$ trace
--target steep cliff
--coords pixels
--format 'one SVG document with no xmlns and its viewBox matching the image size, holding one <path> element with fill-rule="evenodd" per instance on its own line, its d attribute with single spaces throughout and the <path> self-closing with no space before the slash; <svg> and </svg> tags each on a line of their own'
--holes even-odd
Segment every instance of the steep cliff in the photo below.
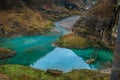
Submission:
<svg viewBox="0 0 120 80">
<path fill-rule="evenodd" d="M 89 10 L 86 14 L 82 16 L 80 20 L 78 21 L 73 30 L 73 31 L 81 36 L 82 36 L 89 40 L 90 43 L 94 44 L 94 46 L 103 46 L 111 48 L 113 48 L 115 44 L 115 42 L 111 35 L 112 35 L 113 24 L 114 22 L 115 12 L 116 6 L 116 2 L 112 2 L 109 0 L 100 0 L 94 7 Z"/>
<path fill-rule="evenodd" d="M 120 9 L 120 0 L 118 0 L 117 8 L 116 9 L 115 18 L 113 26 L 114 26 L 112 29 L 112 36 L 115 40 L 117 36 L 117 31 L 119 19 Z"/>
</svg>

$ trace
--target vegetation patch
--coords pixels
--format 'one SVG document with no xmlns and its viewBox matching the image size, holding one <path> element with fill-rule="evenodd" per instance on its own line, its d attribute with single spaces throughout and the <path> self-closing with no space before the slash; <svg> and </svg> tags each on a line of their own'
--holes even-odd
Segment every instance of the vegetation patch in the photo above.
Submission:
<svg viewBox="0 0 120 80">
<path fill-rule="evenodd" d="M 52 75 L 44 71 L 39 70 L 24 66 L 16 65 L 3 65 L 1 66 L 0 67 L 0 74 L 3 74 L 9 78 L 6 79 L 13 80 L 109 80 L 109 74 L 104 74 L 96 71 L 90 70 L 74 70 L 68 73 L 64 73 L 60 75 L 54 76 L 56 75 Z M 1 80 L 1 76 L 0 78 Z"/>
<path fill-rule="evenodd" d="M 61 47 L 72 48 L 83 48 L 81 49 L 88 47 L 89 45 L 89 44 L 85 38 L 81 37 L 74 33 L 70 33 L 70 34 L 65 35 L 59 39 L 57 40 L 55 44 Z"/>
</svg>

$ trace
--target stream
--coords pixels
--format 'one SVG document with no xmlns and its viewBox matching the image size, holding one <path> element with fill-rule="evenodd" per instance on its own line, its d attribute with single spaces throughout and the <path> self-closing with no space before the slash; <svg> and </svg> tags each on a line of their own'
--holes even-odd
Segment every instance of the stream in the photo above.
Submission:
<svg viewBox="0 0 120 80">
<path fill-rule="evenodd" d="M 52 45 L 54 42 L 55 41 L 60 37 L 71 32 L 71 28 L 80 17 L 81 16 L 73 16 L 68 18 L 67 18 L 60 21 L 54 23 L 55 25 L 55 27 L 53 31 L 45 34 L 44 35 L 28 36 L 21 36 L 9 38 L 0 38 L 0 47 L 4 47 L 9 48 L 16 51 L 17 53 L 14 57 L 4 60 L 0 60 L 1 63 L 4 64 L 16 64 L 28 66 L 38 69 L 45 70 L 50 69 L 54 69 L 61 70 L 65 72 L 68 72 L 74 69 L 92 69 L 97 70 L 105 68 L 110 66 L 106 66 L 106 64 L 112 61 L 113 53 L 108 49 L 101 48 L 98 55 L 99 55 L 99 57 L 95 63 L 91 64 L 87 64 L 86 61 L 90 56 L 93 52 L 94 48 L 92 47 L 84 49 L 70 49 L 57 47 Z"/>
</svg>

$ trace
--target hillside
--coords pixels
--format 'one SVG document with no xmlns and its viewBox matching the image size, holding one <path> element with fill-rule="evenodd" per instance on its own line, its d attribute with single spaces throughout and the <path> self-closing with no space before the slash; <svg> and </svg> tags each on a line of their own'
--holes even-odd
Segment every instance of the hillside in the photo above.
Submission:
<svg viewBox="0 0 120 80">
<path fill-rule="evenodd" d="M 74 8 L 78 8 L 76 9 L 81 8 L 82 8 L 86 5 L 85 4 L 82 0 L 23 0 L 26 4 L 32 7 L 37 8 L 42 8 L 47 9 L 58 10 L 56 11 L 61 10 L 63 11 L 68 9 L 65 8 L 72 8 L 70 9 Z"/>
<path fill-rule="evenodd" d="M 116 31 L 116 27 L 114 27 L 115 16 L 116 10 L 115 12 L 116 8 L 116 4 L 118 4 L 114 1 L 112 2 L 109 0 L 100 0 L 87 11 L 84 12 L 84 14 L 82 14 L 80 19 L 74 26 L 72 30 L 75 33 L 81 38 L 81 37 L 85 39 L 81 40 L 79 40 L 77 41 L 76 39 L 76 42 L 80 43 L 79 42 L 80 41 L 82 44 L 83 40 L 87 40 L 87 42 L 90 46 L 101 47 L 106 47 L 112 49 L 114 49 L 115 43 L 115 39 L 116 39 L 115 35 Z M 71 40 L 71 43 L 70 41 L 72 38 L 69 39 L 69 35 L 65 35 L 67 36 L 61 38 L 61 39 L 58 40 L 61 40 L 62 38 L 63 41 L 67 39 L 69 42 L 69 44 L 65 43 L 63 44 L 67 44 L 67 47 L 78 48 L 78 44 L 77 45 L 73 45 Z M 65 47 L 59 44 L 62 44 L 58 42 L 62 42 L 60 41 L 56 42 L 60 45 L 59 46 Z M 73 39 L 74 41 L 74 38 Z M 69 45 L 71 46 L 68 46 Z M 79 47 L 80 48 L 82 47 Z M 80 46 L 80 44 L 79 45 Z"/>
<path fill-rule="evenodd" d="M 23 0 L 28 6 L 34 10 L 40 11 L 43 15 L 44 17 L 53 21 L 59 20 L 66 17 L 73 15 L 77 15 L 82 13 L 83 10 L 85 10 L 86 5 L 84 1 L 82 0 Z"/>
<path fill-rule="evenodd" d="M 51 21 L 49 21 L 43 17 L 42 18 L 42 14 L 38 12 L 31 9 L 27 6 L 26 5 L 22 0 L 16 0 L 18 1 L 12 0 L 0 0 L 1 4 L 0 5 L 0 37 L 4 37 L 5 35 L 5 37 L 13 35 L 30 35 L 41 34 L 48 30 L 49 29 L 51 24 L 52 24 Z"/>
<path fill-rule="evenodd" d="M 81 14 L 80 10 L 81 10 L 86 7 L 86 4 L 81 0 L 48 0 L 0 0 L 0 33 L 0 37 L 19 35 L 29 35 L 42 34 L 50 29 L 50 27 L 52 24 L 51 20 L 53 21 L 58 20 L 71 15 L 77 14 Z"/>
<path fill-rule="evenodd" d="M 116 7 L 116 2 L 110 2 L 110 0 L 100 0 L 102 1 L 98 1 L 97 5 L 96 3 L 95 6 L 85 13 L 77 23 L 78 24 L 74 25 L 73 31 L 79 35 L 84 37 L 94 46 L 102 46 L 110 48 L 114 49 L 113 48 L 115 44 L 115 38 L 113 38 L 112 33 L 113 28 L 114 28 L 113 24 L 114 24 L 115 11 Z"/>
</svg>

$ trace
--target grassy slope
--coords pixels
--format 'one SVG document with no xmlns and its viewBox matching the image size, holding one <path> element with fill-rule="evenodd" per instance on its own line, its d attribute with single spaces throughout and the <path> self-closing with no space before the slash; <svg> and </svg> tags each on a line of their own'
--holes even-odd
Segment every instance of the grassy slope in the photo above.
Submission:
<svg viewBox="0 0 120 80">
<path fill-rule="evenodd" d="M 41 13 L 33 10 L 31 9 L 23 3 L 25 5 L 21 5 L 23 6 L 21 7 L 20 8 L 16 6 L 15 5 L 13 9 L 9 9 L 5 10 L 5 9 L 0 10 L 0 36 L 4 37 L 3 36 L 19 35 L 29 35 L 40 34 L 44 33 L 44 32 L 49 30 L 49 29 L 52 24 L 52 22 L 47 20 L 48 19 L 43 18 Z M 22 3 L 23 2 L 19 3 L 19 4 L 23 4 Z"/>
<path fill-rule="evenodd" d="M 9 80 L 109 80 L 109 75 L 107 74 L 103 74 L 99 72 L 95 71 L 85 70 L 75 70 L 71 72 L 62 74 L 57 76 L 54 76 L 50 74 L 40 70 L 38 70 L 28 67 L 17 65 L 2 65 L 4 66 L 0 66 L 0 74 L 5 74 L 8 79 L 9 77 Z M 1 75 L 0 78 L 1 79 L 2 79 Z"/>
</svg>

